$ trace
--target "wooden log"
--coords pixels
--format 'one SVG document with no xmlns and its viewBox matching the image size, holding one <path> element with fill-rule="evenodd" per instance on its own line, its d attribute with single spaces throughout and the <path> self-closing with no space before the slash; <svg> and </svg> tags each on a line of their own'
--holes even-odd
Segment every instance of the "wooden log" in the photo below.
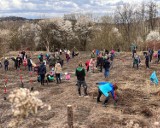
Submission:
<svg viewBox="0 0 160 128">
<path fill-rule="evenodd" d="M 72 105 L 67 105 L 67 119 L 69 128 L 73 128 L 73 112 Z"/>
</svg>

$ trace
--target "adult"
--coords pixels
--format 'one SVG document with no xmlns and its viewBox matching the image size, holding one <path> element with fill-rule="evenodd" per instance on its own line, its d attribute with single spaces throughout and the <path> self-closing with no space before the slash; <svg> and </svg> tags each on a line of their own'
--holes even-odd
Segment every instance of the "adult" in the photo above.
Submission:
<svg viewBox="0 0 160 128">
<path fill-rule="evenodd" d="M 157 54 L 158 56 L 158 61 L 156 62 L 159 62 L 160 58 L 160 49 L 159 49 Z"/>
<path fill-rule="evenodd" d="M 104 77 L 107 78 L 109 77 L 110 70 L 110 66 L 109 57 L 108 57 L 104 59 L 104 65 L 103 66 L 105 70 L 104 73 Z"/>
<path fill-rule="evenodd" d="M 44 81 L 46 72 L 46 65 L 45 67 L 44 62 L 41 62 L 41 64 L 38 69 L 38 74 L 40 77 L 41 85 L 44 85 Z"/>
<path fill-rule="evenodd" d="M 151 63 L 152 59 L 154 53 L 153 49 L 149 49 L 148 51 L 150 56 L 150 61 Z"/>
<path fill-rule="evenodd" d="M 4 62 L 4 67 L 5 71 L 8 71 L 9 62 L 6 56 Z"/>
<path fill-rule="evenodd" d="M 103 95 L 102 94 L 106 97 L 103 103 L 103 106 L 106 107 L 107 103 L 110 98 L 110 95 L 112 95 L 113 100 L 114 98 L 115 104 L 118 100 L 118 98 L 115 92 L 115 90 L 119 89 L 118 88 L 117 85 L 110 82 L 99 82 L 95 84 L 99 85 L 98 88 L 98 89 L 97 103 L 102 101 L 99 100 L 101 99 L 99 98 Z"/>
<path fill-rule="evenodd" d="M 42 52 L 39 56 L 38 54 L 39 61 L 42 62 L 43 62 L 43 55 Z"/>
<path fill-rule="evenodd" d="M 104 62 L 101 52 L 97 58 L 97 63 L 96 67 L 100 66 L 98 67 L 100 67 L 100 72 L 102 72 L 103 68 L 103 64 Z"/>
<path fill-rule="evenodd" d="M 32 71 L 32 60 L 30 56 L 27 60 L 28 70 L 28 71 Z"/>
<path fill-rule="evenodd" d="M 20 69 L 21 62 L 21 58 L 20 55 L 18 55 L 15 61 L 15 63 L 16 69 Z"/>
<path fill-rule="evenodd" d="M 132 57 L 133 59 L 136 53 L 136 48 L 134 46 L 134 49 L 132 51 Z"/>
<path fill-rule="evenodd" d="M 70 56 L 68 52 L 66 54 L 66 58 L 67 64 L 69 62 L 70 58 Z"/>
<path fill-rule="evenodd" d="M 24 59 L 26 54 L 25 50 L 22 50 L 21 54 L 22 56 L 23 61 Z"/>
<path fill-rule="evenodd" d="M 84 92 L 84 96 L 85 96 L 89 95 L 87 93 L 87 85 L 85 81 L 85 77 L 86 73 L 85 75 L 85 70 L 82 66 L 82 62 L 79 62 L 79 64 L 77 68 L 76 67 L 75 75 L 77 76 L 77 80 L 78 92 L 79 96 L 81 96 L 81 86 L 83 86 Z"/>
<path fill-rule="evenodd" d="M 147 68 L 149 68 L 149 64 L 150 60 L 149 53 L 146 53 L 145 58 L 146 69 Z"/>
<path fill-rule="evenodd" d="M 61 56 L 62 54 L 62 50 L 60 48 L 59 52 Z"/>
<path fill-rule="evenodd" d="M 57 63 L 55 65 L 55 70 L 56 80 L 57 84 L 60 84 L 61 82 L 61 76 L 60 76 L 62 72 L 62 68 L 60 63 L 57 61 Z"/>
<path fill-rule="evenodd" d="M 75 54 L 74 48 L 72 51 L 72 58 L 74 58 Z"/>
</svg>

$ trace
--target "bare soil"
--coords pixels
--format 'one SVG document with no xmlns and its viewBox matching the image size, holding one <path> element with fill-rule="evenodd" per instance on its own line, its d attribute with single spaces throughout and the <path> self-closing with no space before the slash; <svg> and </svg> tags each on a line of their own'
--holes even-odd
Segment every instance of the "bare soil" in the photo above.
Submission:
<svg viewBox="0 0 160 128">
<path fill-rule="evenodd" d="M 73 105 L 74 123 L 74 128 L 155 128 L 159 128 L 160 124 L 154 122 L 160 122 L 160 86 L 151 85 L 149 79 L 150 76 L 153 71 L 157 71 L 157 75 L 160 79 L 159 68 L 160 70 L 159 64 L 154 64 L 154 59 L 150 69 L 146 69 L 144 63 L 144 59 L 142 59 L 142 63 L 139 70 L 132 68 L 132 59 L 130 53 L 121 53 L 117 55 L 114 61 L 114 65 L 110 72 L 110 76 L 109 80 L 112 82 L 117 82 L 119 87 L 118 94 L 119 99 L 116 107 L 112 98 L 111 97 L 109 101 L 107 107 L 102 107 L 101 103 L 96 104 L 96 98 L 94 98 L 93 95 L 96 97 L 97 91 L 97 87 L 95 83 L 101 81 L 105 81 L 103 73 L 97 72 L 93 73 L 91 72 L 87 73 L 86 77 L 86 81 L 88 86 L 89 97 L 79 97 L 77 92 L 76 81 L 76 77 L 74 76 L 74 72 L 77 65 L 80 60 L 84 62 L 90 57 L 90 53 L 85 52 L 81 52 L 80 56 L 70 60 L 70 61 L 67 65 L 66 60 L 63 68 L 63 72 L 72 72 L 71 80 L 67 81 L 63 79 L 61 84 L 56 84 L 56 82 L 46 84 L 42 87 L 37 81 L 37 76 L 35 72 L 30 76 L 29 72 L 22 67 L 22 71 L 18 72 L 14 70 L 12 61 L 10 61 L 10 68 L 8 72 L 4 72 L 3 68 L 0 69 L 0 82 L 1 86 L 0 87 L 1 91 L 0 96 L 0 126 L 3 128 L 7 128 L 8 123 L 14 118 L 11 112 L 11 106 L 8 100 L 4 100 L 4 80 L 8 76 L 7 91 L 6 97 L 14 88 L 19 88 L 21 85 L 20 78 L 20 74 L 22 75 L 25 88 L 29 88 L 34 87 L 34 90 L 38 90 L 41 94 L 39 97 L 43 102 L 51 105 L 52 109 L 49 111 L 45 109 L 39 109 L 38 114 L 34 115 L 30 114 L 29 117 L 25 118 L 19 127 L 20 128 L 68 128 L 67 123 L 67 105 Z M 32 57 L 35 62 L 38 62 L 37 58 L 38 52 L 34 53 Z M 12 52 L 7 55 L 16 55 L 16 52 Z M 102 97 L 102 101 L 105 99 Z"/>
</svg>

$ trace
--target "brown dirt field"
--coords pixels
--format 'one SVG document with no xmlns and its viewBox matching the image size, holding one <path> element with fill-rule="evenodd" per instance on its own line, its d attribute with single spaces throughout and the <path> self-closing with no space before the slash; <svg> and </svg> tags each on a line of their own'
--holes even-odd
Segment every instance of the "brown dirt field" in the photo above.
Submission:
<svg viewBox="0 0 160 128">
<path fill-rule="evenodd" d="M 96 95 L 97 91 L 96 82 L 101 81 L 105 81 L 103 74 L 98 72 L 94 73 L 89 72 L 86 77 L 86 81 L 88 86 L 89 97 L 79 97 L 77 93 L 76 81 L 76 77 L 74 76 L 74 72 L 79 60 L 81 60 L 84 62 L 90 57 L 90 53 L 85 52 L 81 52 L 80 56 L 73 59 L 71 59 L 69 63 L 64 65 L 63 70 L 65 72 L 72 72 L 71 80 L 67 81 L 63 79 L 61 84 L 57 84 L 54 82 L 48 85 L 42 86 L 36 82 L 36 73 L 32 76 L 29 75 L 28 71 L 25 71 L 23 66 L 21 73 L 23 77 L 24 87 L 29 88 L 34 87 L 34 90 L 38 90 L 41 94 L 39 97 L 43 102 L 51 105 L 52 109 L 49 111 L 45 109 L 39 109 L 38 114 L 34 115 L 30 114 L 29 117 L 25 118 L 19 127 L 20 128 L 68 128 L 67 123 L 67 105 L 73 105 L 74 123 L 74 128 L 155 128 L 159 128 L 160 124 L 155 124 L 155 122 L 160 122 L 160 86 L 150 85 L 149 81 L 149 77 L 152 71 L 156 70 L 159 78 L 160 78 L 159 69 L 160 69 L 159 65 L 155 64 L 151 64 L 151 69 L 145 69 L 144 60 L 142 58 L 142 63 L 139 70 L 132 68 L 132 60 L 130 53 L 121 53 L 116 57 L 114 63 L 114 67 L 111 69 L 109 81 L 113 82 L 117 82 L 119 87 L 118 93 L 119 99 L 117 106 L 114 106 L 114 102 L 112 98 L 110 98 L 107 107 L 102 107 L 101 103 L 97 104 L 95 98 L 93 98 L 92 94 Z M 1 74 L 0 75 L 1 92 L 0 95 L 0 126 L 3 128 L 7 128 L 8 123 L 14 118 L 11 113 L 11 106 L 9 102 L 3 99 L 4 95 L 3 93 L 5 76 L 9 77 L 7 88 L 7 96 L 14 88 L 18 88 L 21 84 L 19 78 L 19 73 L 13 69 L 13 65 L 11 60 L 10 65 L 10 70 L 6 74 L 3 69 L 0 69 Z M 37 61 L 38 51 L 37 53 L 32 54 L 35 62 Z M 9 55 L 16 56 L 16 51 L 8 54 Z M 31 78 L 33 82 L 31 85 L 30 80 Z M 104 97 L 100 100 L 104 101 Z"/>
</svg>

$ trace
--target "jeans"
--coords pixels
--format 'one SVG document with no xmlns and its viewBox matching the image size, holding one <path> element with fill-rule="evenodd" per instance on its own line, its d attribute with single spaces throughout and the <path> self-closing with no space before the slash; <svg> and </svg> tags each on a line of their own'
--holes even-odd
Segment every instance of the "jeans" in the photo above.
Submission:
<svg viewBox="0 0 160 128">
<path fill-rule="evenodd" d="M 137 69 L 139 68 L 139 64 L 136 64 L 133 63 L 133 69 L 135 66 L 136 65 Z"/>
<path fill-rule="evenodd" d="M 78 79 L 77 83 L 78 89 L 78 93 L 80 97 L 81 95 L 81 86 L 83 86 L 84 91 L 84 95 L 87 95 L 87 85 L 85 81 L 79 81 Z"/>
<path fill-rule="evenodd" d="M 149 61 L 146 61 L 145 64 L 146 64 L 146 68 L 149 68 Z"/>
<path fill-rule="evenodd" d="M 32 66 L 28 66 L 28 71 L 32 71 Z"/>
<path fill-rule="evenodd" d="M 44 85 L 45 74 L 40 74 L 41 80 L 41 85 Z"/>
<path fill-rule="evenodd" d="M 56 78 L 57 84 L 62 82 L 61 81 L 60 73 L 56 73 Z"/>
<path fill-rule="evenodd" d="M 5 65 L 5 71 L 8 71 L 8 65 Z"/>
<path fill-rule="evenodd" d="M 109 69 L 105 69 L 104 74 L 105 78 L 109 77 Z"/>
<path fill-rule="evenodd" d="M 98 91 L 97 102 L 100 102 L 100 98 L 102 95 L 103 94 L 100 90 L 99 88 Z M 103 103 L 104 104 L 106 104 L 108 102 L 109 98 L 109 97 L 110 96 L 106 97 Z"/>
</svg>

